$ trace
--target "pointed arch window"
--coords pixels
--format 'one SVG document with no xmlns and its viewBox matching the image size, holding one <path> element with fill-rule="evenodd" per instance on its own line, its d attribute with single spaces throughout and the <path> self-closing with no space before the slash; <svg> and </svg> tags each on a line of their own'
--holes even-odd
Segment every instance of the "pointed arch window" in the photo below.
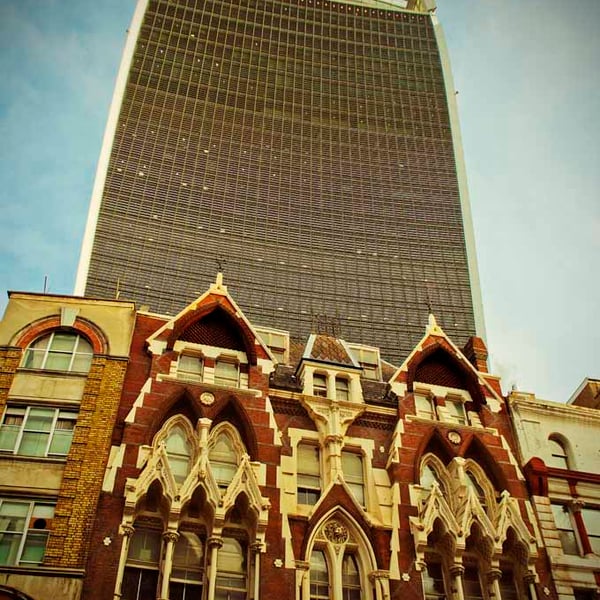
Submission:
<svg viewBox="0 0 600 600">
<path fill-rule="evenodd" d="M 175 426 L 170 432 L 166 441 L 166 451 L 171 471 L 177 484 L 181 485 L 186 478 L 190 470 L 191 454 L 191 448 L 184 431 L 181 427 Z"/>
<path fill-rule="evenodd" d="M 186 600 L 190 598 L 202 598 L 202 585 L 204 570 L 204 543 L 197 534 L 192 532 L 182 531 L 174 547 L 173 560 L 169 590 L 170 600 Z"/>
<path fill-rule="evenodd" d="M 467 486 L 473 490 L 485 512 L 486 510 L 487 512 L 488 504 L 487 496 L 484 489 L 472 471 L 466 470 L 466 480 Z"/>
<path fill-rule="evenodd" d="M 342 565 L 342 596 L 343 600 L 361 600 L 361 586 L 359 566 L 354 555 L 346 553 L 344 557 Z"/>
<path fill-rule="evenodd" d="M 247 550 L 246 546 L 240 541 L 231 537 L 224 537 L 222 547 L 218 549 L 217 558 L 217 571 L 215 587 L 215 600 L 245 600 L 247 591 L 247 562 L 246 558 Z"/>
<path fill-rule="evenodd" d="M 131 540 L 121 588 L 121 600 L 143 600 L 156 597 L 159 574 L 159 565 L 161 549 L 161 532 L 145 529 L 136 529 Z"/>
<path fill-rule="evenodd" d="M 324 551 L 322 550 L 314 550 L 311 555 L 310 564 L 310 600 L 329 600 L 330 587 L 328 566 Z"/>
<path fill-rule="evenodd" d="M 427 489 L 431 488 L 434 482 L 441 486 L 440 478 L 437 472 L 434 468 L 430 463 L 426 463 L 422 469 L 420 481 L 421 486 Z"/>
<path fill-rule="evenodd" d="M 232 438 L 222 430 L 217 436 L 216 440 L 209 453 L 209 459 L 212 471 L 216 481 L 220 488 L 225 489 L 229 486 L 237 470 L 238 464 L 237 454 L 235 448 Z"/>
<path fill-rule="evenodd" d="M 479 574 L 479 570 L 475 564 L 465 565 L 463 577 L 463 582 L 464 600 L 484 600 L 481 582 Z"/>
</svg>

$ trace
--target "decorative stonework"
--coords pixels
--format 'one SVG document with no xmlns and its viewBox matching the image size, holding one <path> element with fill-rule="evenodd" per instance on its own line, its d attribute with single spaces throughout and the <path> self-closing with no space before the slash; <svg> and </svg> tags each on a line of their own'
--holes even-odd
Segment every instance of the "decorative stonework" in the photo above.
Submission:
<svg viewBox="0 0 600 600">
<path fill-rule="evenodd" d="M 462 438 L 459 432 L 453 430 L 448 432 L 447 437 L 450 442 L 455 445 L 461 444 Z"/>
<path fill-rule="evenodd" d="M 209 406 L 213 404 L 215 400 L 215 397 L 213 393 L 209 392 L 203 392 L 200 396 L 200 402 L 204 405 Z"/>
<path fill-rule="evenodd" d="M 347 529 L 343 524 L 336 520 L 332 520 L 327 523 L 323 528 L 323 532 L 327 540 L 335 544 L 343 544 L 347 542 L 349 538 L 349 533 Z"/>
</svg>

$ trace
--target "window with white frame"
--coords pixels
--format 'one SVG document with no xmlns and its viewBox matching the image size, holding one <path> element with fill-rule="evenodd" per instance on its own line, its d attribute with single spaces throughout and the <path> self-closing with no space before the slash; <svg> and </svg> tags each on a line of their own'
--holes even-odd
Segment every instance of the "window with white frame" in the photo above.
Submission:
<svg viewBox="0 0 600 600">
<path fill-rule="evenodd" d="M 220 358 L 215 362 L 214 375 L 214 384 L 231 387 L 239 387 L 239 364 L 231 360 Z"/>
<path fill-rule="evenodd" d="M 190 598 L 201 598 L 204 569 L 204 543 L 196 533 L 189 531 L 180 531 L 178 539 L 174 546 L 173 559 L 169 589 L 169 600 L 186 600 Z"/>
<path fill-rule="evenodd" d="M 368 379 L 376 380 L 380 380 L 380 366 L 379 351 L 377 348 L 354 345 L 350 345 L 349 348 L 355 360 L 359 363 L 362 368 L 362 376 Z"/>
<path fill-rule="evenodd" d="M 41 566 L 44 556 L 55 505 L 51 503 L 9 498 L 0 498 L 0 565 L 27 566 Z"/>
<path fill-rule="evenodd" d="M 342 401 L 349 401 L 349 382 L 347 378 L 343 377 L 336 377 L 335 379 L 336 395 L 336 399 Z"/>
<path fill-rule="evenodd" d="M 170 469 L 177 484 L 182 484 L 190 470 L 191 454 L 191 448 L 184 431 L 181 427 L 175 426 L 169 433 L 166 442 L 166 448 Z"/>
<path fill-rule="evenodd" d="M 215 600 L 246 600 L 247 594 L 247 548 L 245 543 L 233 537 L 224 537 L 222 546 L 218 549 L 217 556 L 217 570 L 215 586 Z"/>
<path fill-rule="evenodd" d="M 572 517 L 568 508 L 566 505 L 552 504 L 552 510 L 556 526 L 563 551 L 565 554 L 574 555 L 579 555 L 579 546 L 572 520 Z"/>
<path fill-rule="evenodd" d="M 447 419 L 451 422 L 461 425 L 467 424 L 467 420 L 466 413 L 463 401 L 461 399 L 457 399 L 446 397 L 445 402 L 446 413 Z"/>
<path fill-rule="evenodd" d="M 320 456 L 319 447 L 315 445 L 306 443 L 300 443 L 297 448 L 297 499 L 299 504 L 314 505 L 318 502 L 321 493 Z"/>
<path fill-rule="evenodd" d="M 256 332 L 264 343 L 269 349 L 278 363 L 286 363 L 289 345 L 289 334 L 286 332 L 261 328 L 256 328 Z"/>
<path fill-rule="evenodd" d="M 159 574 L 159 565 L 161 553 L 162 539 L 161 531 L 145 529 L 136 527 L 131 539 L 121 587 L 121 600 L 143 600 L 156 597 Z"/>
<path fill-rule="evenodd" d="M 25 368 L 45 370 L 62 371 L 81 373 L 88 373 L 93 356 L 93 348 L 87 340 L 78 334 L 62 331 L 55 331 L 50 334 L 37 339 L 26 349 L 21 366 Z"/>
<path fill-rule="evenodd" d="M 317 373 L 313 373 L 313 395 L 320 397 L 327 397 L 327 377 L 323 374 Z"/>
<path fill-rule="evenodd" d="M 329 600 L 330 582 L 327 561 L 323 550 L 313 550 L 310 560 L 310 600 Z"/>
<path fill-rule="evenodd" d="M 361 506 L 365 506 L 364 468 L 362 455 L 351 451 L 342 451 L 341 457 L 342 459 L 342 469 L 344 474 L 344 478 L 348 486 L 356 499 Z"/>
<path fill-rule="evenodd" d="M 360 575 L 358 564 L 354 555 L 350 553 L 345 553 L 342 564 L 342 600 L 361 600 L 362 597 Z"/>
<path fill-rule="evenodd" d="M 203 361 L 202 357 L 193 355 L 181 354 L 179 357 L 177 368 L 177 377 L 189 381 L 195 381 L 199 382 L 203 380 Z"/>
<path fill-rule="evenodd" d="M 589 542 L 593 552 L 596 554 L 600 555 L 600 509 L 582 508 L 581 513 Z"/>
<path fill-rule="evenodd" d="M 415 392 L 414 396 L 416 416 L 426 419 L 435 419 L 435 411 L 434 407 L 433 398 L 428 394 L 420 392 Z"/>
<path fill-rule="evenodd" d="M 232 438 L 225 432 L 221 430 L 217 437 L 209 452 L 209 459 L 212 472 L 218 485 L 222 490 L 227 489 L 233 478 L 238 468 L 238 458 Z"/>
<path fill-rule="evenodd" d="M 0 426 L 0 451 L 26 456 L 49 457 L 63 457 L 68 454 L 71 444 L 78 413 L 73 411 L 56 408 L 50 408 L 31 406 L 7 405 Z"/>
</svg>

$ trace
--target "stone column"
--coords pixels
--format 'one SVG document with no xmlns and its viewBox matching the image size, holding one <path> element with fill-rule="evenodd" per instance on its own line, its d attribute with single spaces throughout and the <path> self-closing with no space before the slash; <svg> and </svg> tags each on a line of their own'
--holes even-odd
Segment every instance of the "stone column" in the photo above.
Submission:
<svg viewBox="0 0 600 600">
<path fill-rule="evenodd" d="M 254 542 L 251 546 L 251 550 L 254 556 L 254 565 L 253 588 L 253 600 L 259 600 L 260 596 L 260 555 L 263 547 L 263 543 L 259 542 Z"/>
<path fill-rule="evenodd" d="M 309 594 L 309 574 L 310 566 L 309 562 L 296 560 L 295 563 L 296 585 L 296 600 L 308 600 Z"/>
<path fill-rule="evenodd" d="M 208 584 L 208 592 L 207 599 L 212 600 L 214 599 L 216 584 L 217 566 L 218 550 L 223 544 L 223 540 L 219 537 L 210 537 L 207 542 L 210 554 L 210 564 Z"/>
<path fill-rule="evenodd" d="M 501 600 L 501 595 L 499 581 L 502 576 L 502 570 L 493 567 L 488 570 L 486 574 L 488 586 L 488 592 L 491 598 L 498 600 Z"/>
<path fill-rule="evenodd" d="M 452 598 L 455 600 L 464 600 L 464 594 L 462 582 L 462 576 L 465 570 L 463 565 L 459 564 L 455 564 L 450 567 L 449 571 L 452 577 Z"/>
<path fill-rule="evenodd" d="M 173 530 L 169 530 L 163 533 L 163 539 L 166 545 L 165 547 L 164 558 L 161 571 L 162 573 L 161 578 L 160 593 L 159 600 L 169 600 L 169 586 L 173 560 L 174 546 L 179 537 L 179 533 Z"/>
<path fill-rule="evenodd" d="M 535 582 L 536 577 L 534 572 L 529 571 L 524 578 L 524 583 L 528 588 L 531 600 L 537 600 L 537 593 L 536 589 Z"/>
<path fill-rule="evenodd" d="M 114 600 L 120 600 L 121 596 L 121 589 L 125 566 L 128 554 L 131 538 L 135 530 L 134 527 L 128 524 L 122 524 L 120 527 L 120 532 L 123 537 L 122 541 L 121 548 L 114 593 Z"/>
</svg>

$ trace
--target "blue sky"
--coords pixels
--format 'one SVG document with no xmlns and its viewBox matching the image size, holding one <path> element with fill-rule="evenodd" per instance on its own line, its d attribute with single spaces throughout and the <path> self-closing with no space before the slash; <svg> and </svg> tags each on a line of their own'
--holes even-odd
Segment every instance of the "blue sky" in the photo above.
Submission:
<svg viewBox="0 0 600 600">
<path fill-rule="evenodd" d="M 513 384 L 540 397 L 564 402 L 585 376 L 600 377 L 600 278 L 597 267 L 600 262 L 600 48 L 600 1 L 588 0 L 568 3 L 563 0 L 438 0 L 438 12 L 448 43 L 458 100 L 476 240 L 492 372 L 502 376 L 505 391 Z M 135 4 L 135 0 L 0 0 L 0 294 L 0 311 L 6 304 L 5 290 L 42 291 L 46 274 L 50 293 L 71 293 L 105 121 L 125 36 Z"/>
</svg>

